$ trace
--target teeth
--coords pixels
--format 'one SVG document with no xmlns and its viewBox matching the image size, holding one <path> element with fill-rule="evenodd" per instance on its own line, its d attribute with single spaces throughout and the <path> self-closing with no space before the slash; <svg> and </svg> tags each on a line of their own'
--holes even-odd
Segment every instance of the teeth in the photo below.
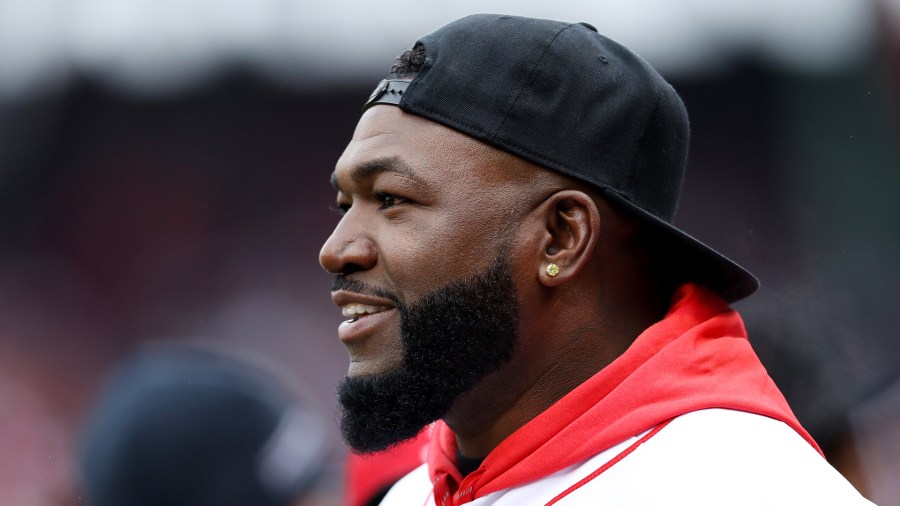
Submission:
<svg viewBox="0 0 900 506">
<path fill-rule="evenodd" d="M 388 310 L 389 306 L 375 306 L 363 304 L 352 303 L 342 306 L 342 315 L 345 317 L 354 318 L 354 319 L 367 314 L 374 314 Z"/>
</svg>

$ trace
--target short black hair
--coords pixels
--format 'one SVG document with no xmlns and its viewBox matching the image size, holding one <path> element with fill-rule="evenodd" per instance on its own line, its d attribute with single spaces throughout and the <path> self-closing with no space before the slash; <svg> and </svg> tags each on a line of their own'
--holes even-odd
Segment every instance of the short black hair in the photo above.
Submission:
<svg viewBox="0 0 900 506">
<path fill-rule="evenodd" d="M 405 51 L 395 59 L 395 64 L 391 67 L 389 77 L 391 79 L 412 79 L 421 70 L 424 65 L 426 58 L 424 46 L 418 44 L 411 49 Z"/>
</svg>

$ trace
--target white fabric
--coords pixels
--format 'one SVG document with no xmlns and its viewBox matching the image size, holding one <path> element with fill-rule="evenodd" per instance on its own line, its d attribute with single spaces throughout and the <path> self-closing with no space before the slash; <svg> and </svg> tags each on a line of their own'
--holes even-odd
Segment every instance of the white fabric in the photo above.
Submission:
<svg viewBox="0 0 900 506">
<path fill-rule="evenodd" d="M 832 505 L 837 506 L 871 505 L 795 431 L 783 423 L 760 415 L 722 409 L 708 409 L 680 416 L 617 463 L 556 503 L 561 505 L 732 506 Z M 559 494 L 595 471 L 639 439 L 638 435 L 579 464 L 525 485 L 489 494 L 467 504 L 474 506 L 514 506 L 546 504 Z M 421 466 L 401 480 L 390 492 L 381 504 L 385 506 L 435 506 L 426 466 Z"/>
</svg>

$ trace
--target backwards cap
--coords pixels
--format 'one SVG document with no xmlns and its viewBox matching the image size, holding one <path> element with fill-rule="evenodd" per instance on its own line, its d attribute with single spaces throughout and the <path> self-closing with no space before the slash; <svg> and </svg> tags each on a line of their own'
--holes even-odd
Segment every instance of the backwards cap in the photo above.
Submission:
<svg viewBox="0 0 900 506">
<path fill-rule="evenodd" d="M 659 251 L 654 252 L 678 279 L 705 285 L 730 303 L 752 294 L 760 285 L 754 276 L 736 263 L 672 225 L 687 159 L 689 128 L 686 109 L 675 91 L 654 69 L 627 48 L 598 33 L 591 25 L 501 15 L 479 14 L 457 20 L 420 39 L 416 44 L 425 50 L 425 64 L 412 80 L 383 80 L 365 105 L 389 104 L 441 124 L 544 167 L 592 185 L 608 198 L 653 228 Z"/>
</svg>

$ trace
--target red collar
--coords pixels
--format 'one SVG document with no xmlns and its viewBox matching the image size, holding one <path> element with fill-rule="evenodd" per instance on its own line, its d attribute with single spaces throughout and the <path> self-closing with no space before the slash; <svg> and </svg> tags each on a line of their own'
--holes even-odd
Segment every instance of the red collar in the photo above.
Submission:
<svg viewBox="0 0 900 506">
<path fill-rule="evenodd" d="M 462 504 L 490 493 L 526 483 L 571 466 L 676 416 L 700 409 L 725 408 L 755 413 L 783 421 L 794 429 L 818 450 L 818 446 L 798 422 L 781 394 L 751 348 L 740 316 L 709 290 L 687 283 L 676 292 L 673 304 L 665 318 L 644 331 L 619 358 L 502 441 L 485 459 L 480 468 L 463 479 L 456 468 L 455 458 L 457 448 L 455 434 L 442 422 L 437 422 L 428 457 L 429 472 L 434 486 L 436 504 Z"/>
</svg>

